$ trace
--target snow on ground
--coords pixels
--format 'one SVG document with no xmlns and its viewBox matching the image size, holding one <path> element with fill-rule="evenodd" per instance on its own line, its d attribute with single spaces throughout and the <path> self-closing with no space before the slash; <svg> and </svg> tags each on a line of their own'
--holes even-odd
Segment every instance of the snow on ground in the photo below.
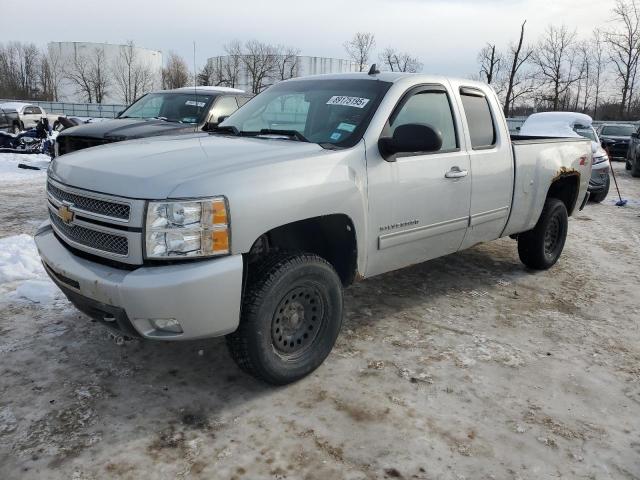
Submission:
<svg viewBox="0 0 640 480">
<path fill-rule="evenodd" d="M 0 239 L 0 302 L 28 301 L 44 305 L 52 304 L 57 300 L 61 299 L 61 292 L 47 276 L 42 265 L 32 236 L 25 234 L 21 234 Z"/>
<path fill-rule="evenodd" d="M 35 179 L 40 179 L 44 180 L 46 176 L 46 170 L 51 158 L 47 155 L 41 154 L 27 154 L 5 153 L 0 153 L 0 185 L 4 185 L 7 183 L 18 183 Z M 21 163 L 33 166 L 38 167 L 42 170 L 24 169 L 17 167 Z"/>
</svg>

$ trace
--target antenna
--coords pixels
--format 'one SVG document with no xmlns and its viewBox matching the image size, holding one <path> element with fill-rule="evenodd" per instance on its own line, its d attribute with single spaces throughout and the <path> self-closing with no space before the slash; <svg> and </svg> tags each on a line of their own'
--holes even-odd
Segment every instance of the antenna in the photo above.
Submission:
<svg viewBox="0 0 640 480">
<path fill-rule="evenodd" d="M 200 107 L 198 101 L 197 81 L 196 64 L 196 43 L 194 39 L 193 44 L 193 76 L 194 88 L 194 92 L 196 107 L 196 111 L 199 117 L 199 111 Z M 194 132 L 197 132 L 198 128 L 198 124 L 197 121 L 194 125 Z"/>
<path fill-rule="evenodd" d="M 372 64 L 368 73 L 368 75 L 375 75 L 380 73 L 381 72 L 377 69 L 377 65 L 376 64 Z"/>
</svg>

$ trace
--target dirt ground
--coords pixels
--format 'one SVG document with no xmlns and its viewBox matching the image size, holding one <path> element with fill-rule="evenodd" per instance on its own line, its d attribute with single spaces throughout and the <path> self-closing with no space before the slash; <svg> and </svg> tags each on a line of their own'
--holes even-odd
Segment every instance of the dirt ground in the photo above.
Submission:
<svg viewBox="0 0 640 480">
<path fill-rule="evenodd" d="M 0 309 L 0 479 L 139 479 L 143 478 L 272 479 L 639 479 L 640 470 L 640 179 L 631 179 L 621 163 L 615 164 L 624 196 L 631 201 L 625 209 L 613 206 L 613 192 L 602 205 L 590 205 L 570 221 L 569 237 L 561 260 L 550 272 L 528 272 L 518 260 L 515 241 L 505 239 L 358 284 L 346 291 L 346 318 L 337 346 L 323 366 L 308 378 L 286 388 L 272 388 L 243 375 L 230 360 L 223 339 L 177 344 L 129 342 L 119 346 L 98 326 L 61 301 L 47 308 L 24 302 L 5 302 Z M 41 177 L 30 186 L 0 188 L 0 237 L 34 231 L 36 219 L 44 216 L 43 181 Z"/>
</svg>

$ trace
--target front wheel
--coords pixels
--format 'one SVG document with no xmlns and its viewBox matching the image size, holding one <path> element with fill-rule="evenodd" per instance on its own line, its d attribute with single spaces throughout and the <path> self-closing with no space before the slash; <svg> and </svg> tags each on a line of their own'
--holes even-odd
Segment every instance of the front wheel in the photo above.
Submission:
<svg viewBox="0 0 640 480">
<path fill-rule="evenodd" d="M 518 251 L 521 261 L 529 268 L 540 270 L 547 270 L 556 263 L 562 252 L 566 239 L 568 228 L 568 216 L 566 207 L 563 202 L 555 198 L 547 198 L 539 219 L 536 225 L 533 229 L 518 236 Z"/>
<path fill-rule="evenodd" d="M 241 320 L 238 330 L 226 337 L 230 354 L 242 370 L 268 383 L 282 385 L 296 381 L 314 371 L 326 358 L 332 349 L 341 328 L 343 302 L 341 282 L 333 267 L 321 257 L 311 254 L 288 255 L 284 254 L 267 258 L 250 273 L 243 301 Z"/>
</svg>

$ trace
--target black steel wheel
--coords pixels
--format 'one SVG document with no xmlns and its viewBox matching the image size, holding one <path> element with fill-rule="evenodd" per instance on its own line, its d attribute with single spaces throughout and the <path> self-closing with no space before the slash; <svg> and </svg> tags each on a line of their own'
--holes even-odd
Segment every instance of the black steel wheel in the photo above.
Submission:
<svg viewBox="0 0 640 480">
<path fill-rule="evenodd" d="M 568 230 L 568 216 L 566 207 L 561 200 L 554 198 L 548 198 L 538 221 L 533 229 L 518 236 L 518 251 L 521 261 L 530 268 L 542 270 L 548 269 L 556 263 L 563 250 Z"/>
<path fill-rule="evenodd" d="M 261 264 L 250 266 L 248 281 L 243 300 L 241 320 L 238 330 L 227 336 L 227 345 L 232 356 L 241 369 L 260 379 L 272 384 L 281 385 L 293 382 L 307 375 L 320 366 L 332 349 L 340 330 L 342 319 L 342 285 L 336 272 L 327 261 L 314 254 L 282 254 L 266 258 Z"/>
</svg>

